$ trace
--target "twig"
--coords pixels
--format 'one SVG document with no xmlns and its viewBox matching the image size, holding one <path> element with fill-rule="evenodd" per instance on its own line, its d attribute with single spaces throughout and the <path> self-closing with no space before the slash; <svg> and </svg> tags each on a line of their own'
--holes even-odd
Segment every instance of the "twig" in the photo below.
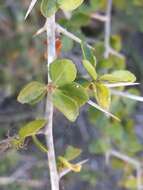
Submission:
<svg viewBox="0 0 143 190">
<path fill-rule="evenodd" d="M 109 160 L 111 156 L 113 156 L 119 159 L 132 165 L 135 167 L 137 174 L 137 188 L 138 190 L 142 190 L 143 186 L 142 185 L 142 179 L 141 181 L 142 175 L 142 165 L 138 160 L 131 158 L 130 157 L 115 150 L 109 150 L 107 151 L 105 157 L 106 155 L 106 163 L 109 164 Z"/>
<path fill-rule="evenodd" d="M 82 43 L 82 40 L 70 32 L 68 31 L 64 28 L 58 24 L 57 25 L 57 30 L 58 32 L 63 34 L 71 39 L 76 42 L 80 44 Z M 105 46 L 106 51 L 105 52 L 109 51 L 108 52 L 108 57 L 110 52 L 111 54 L 116 56 L 120 58 L 124 58 L 124 56 L 120 53 L 111 48 L 109 43 L 110 42 L 110 38 L 110 36 L 108 37 L 109 39 L 109 40 L 108 40 L 107 39 L 107 37 L 105 37 L 106 45 L 105 44 L 106 48 Z M 90 49 L 94 49 L 95 48 L 90 45 L 88 43 L 87 45 Z M 109 41 L 108 44 L 108 46 L 106 41 Z M 43 29 L 40 30 L 43 31 Z M 39 33 L 38 31 L 37 33 Z"/>
<path fill-rule="evenodd" d="M 119 121 L 120 121 L 120 119 L 111 113 L 106 110 L 102 108 L 97 104 L 94 102 L 90 100 L 88 102 L 89 106 L 90 105 L 101 111 L 106 114 L 106 115 L 111 117 Z"/>
<path fill-rule="evenodd" d="M 115 83 L 111 84 L 113 83 L 108 84 L 110 83 L 105 83 L 106 86 L 110 88 L 120 87 L 131 86 L 139 85 L 141 83 L 137 83 L 125 82 L 120 82 L 119 83 Z"/>
<path fill-rule="evenodd" d="M 37 163 L 33 160 L 32 162 L 30 161 L 31 162 L 27 162 L 16 170 L 13 174 L 10 175 L 12 176 L 6 177 L 0 177 L 0 185 L 6 185 L 14 183 L 16 181 L 18 181 L 18 178 L 22 177 L 23 174 L 34 165 Z"/>
<path fill-rule="evenodd" d="M 110 40 L 111 26 L 111 16 L 112 4 L 112 0 L 108 0 L 107 3 L 107 8 L 106 15 L 108 19 L 107 20 L 105 23 L 105 50 L 104 57 L 107 58 L 109 57 L 110 49 Z"/>
<path fill-rule="evenodd" d="M 142 184 L 142 171 L 141 167 L 137 167 L 137 188 L 138 190 L 142 190 L 143 189 Z"/>
<path fill-rule="evenodd" d="M 124 59 L 124 55 L 123 55 L 115 50 L 113 48 L 109 47 L 109 53 L 116 56 L 117 57 L 122 58 L 120 59 Z"/>
<path fill-rule="evenodd" d="M 80 44 L 82 43 L 82 40 L 70 32 L 68 31 L 64 28 L 58 24 L 56 24 L 56 29 L 58 33 L 61 33 L 68 37 L 74 41 Z M 34 35 L 34 37 L 39 35 L 46 31 L 47 25 L 47 23 L 45 23 L 44 26 L 39 29 Z M 88 44 L 86 45 L 91 49 L 95 49 L 93 47 Z"/>
<path fill-rule="evenodd" d="M 45 180 L 44 182 L 41 180 L 26 179 L 17 179 L 13 180 L 12 178 L 8 177 L 0 177 L 0 185 L 3 186 L 12 184 L 14 182 L 20 184 L 24 184 L 24 186 L 33 187 L 37 187 L 35 188 L 39 187 L 39 188 L 45 185 Z"/>
<path fill-rule="evenodd" d="M 109 165 L 110 155 L 110 150 L 107 150 L 105 153 L 105 164 L 108 165 Z"/>
<path fill-rule="evenodd" d="M 141 165 L 139 161 L 135 159 L 131 158 L 130 157 L 115 150 L 111 150 L 109 151 L 108 152 L 108 157 L 111 158 L 109 157 L 113 156 L 126 162 L 130 164 L 131 164 L 137 168 L 142 166 Z"/>
<path fill-rule="evenodd" d="M 48 157 L 48 161 L 49 167 L 50 172 L 51 190 L 59 190 L 59 178 L 56 163 L 55 152 L 54 148 L 53 129 L 53 105 L 51 101 L 51 94 L 49 93 L 47 97 L 46 107 L 45 118 L 47 119 L 48 123 L 46 127 L 45 128 L 45 132 L 46 142 L 48 147 L 48 151 L 47 153 Z M 48 59 L 47 63 L 48 71 L 48 84 L 51 80 L 49 74 L 49 67 L 56 57 L 55 42 L 55 15 L 52 16 L 48 18 L 47 19 L 47 29 L 46 27 L 47 35 L 47 40 L 48 46 L 47 51 Z"/>
<path fill-rule="evenodd" d="M 91 13 L 91 18 L 94 19 L 98 20 L 102 22 L 106 22 L 108 19 L 109 18 L 105 15 L 102 15 L 98 13 L 93 13 L 92 15 Z"/>
<path fill-rule="evenodd" d="M 27 162 L 16 170 L 11 176 L 15 179 L 17 179 L 21 176 L 28 170 L 33 167 L 33 164 L 34 166 L 37 162 L 35 160 L 31 160 L 33 161 Z"/>
<path fill-rule="evenodd" d="M 143 97 L 131 94 L 127 92 L 123 92 L 115 90 L 110 91 L 112 92 L 112 94 L 123 97 L 131 99 L 138 101 L 143 102 Z"/>
<path fill-rule="evenodd" d="M 61 33 L 68 37 L 74 41 L 80 44 L 82 43 L 82 40 L 76 36 L 72 33 L 68 31 L 64 28 L 58 24 L 56 24 L 56 26 L 58 33 Z M 87 47 L 91 48 L 89 49 L 94 49 L 91 45 L 87 44 Z"/>
<path fill-rule="evenodd" d="M 80 44 L 82 43 L 82 40 L 76 36 L 72 33 L 68 31 L 64 28 L 58 24 L 56 24 L 56 29 L 58 33 L 62 33 L 64 35 L 68 37 L 74 41 Z M 46 31 L 46 27 L 47 25 L 45 22 L 44 26 L 39 29 L 34 35 L 34 37 L 35 37 L 41 34 Z M 109 48 L 109 53 L 113 54 L 111 55 L 116 55 L 117 57 L 124 58 L 124 56 L 120 53 L 119 53 L 110 47 Z M 90 45 L 88 43 L 87 46 L 88 47 L 91 49 L 93 49 L 95 48 Z"/>
<path fill-rule="evenodd" d="M 58 24 L 57 25 L 56 24 L 58 33 L 61 33 L 67 36 L 74 41 L 76 41 L 76 42 L 81 44 L 82 42 L 83 41 L 79 38 L 75 36 L 75 35 L 68 31 L 64 28 Z"/>
<path fill-rule="evenodd" d="M 48 28 L 47 24 L 48 26 L 47 19 L 45 23 L 43 26 L 44 27 L 42 27 L 32 36 L 35 37 L 39 35 L 42 34 L 42 33 L 47 31 L 47 26 Z"/>
<path fill-rule="evenodd" d="M 122 54 L 113 49 L 110 45 L 111 28 L 111 20 L 112 4 L 112 0 L 108 0 L 107 2 L 107 6 L 106 15 L 107 18 L 105 22 L 105 32 L 103 33 L 105 33 L 104 37 L 105 35 L 104 40 L 104 44 L 105 48 L 104 57 L 107 58 L 109 57 L 109 54 L 111 54 L 123 59 L 124 57 Z"/>
</svg>

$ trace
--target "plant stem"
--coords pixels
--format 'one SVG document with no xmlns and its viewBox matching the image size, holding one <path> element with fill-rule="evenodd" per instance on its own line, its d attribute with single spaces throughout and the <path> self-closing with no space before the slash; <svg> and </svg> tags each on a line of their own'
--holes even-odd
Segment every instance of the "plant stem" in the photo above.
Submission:
<svg viewBox="0 0 143 190">
<path fill-rule="evenodd" d="M 61 33 L 68 37 L 70 39 L 71 39 L 76 42 L 80 44 L 82 43 L 82 41 L 79 37 L 75 36 L 75 35 L 64 28 L 58 24 L 56 24 L 56 28 L 59 34 L 60 33 Z M 91 45 L 87 44 L 87 47 L 91 48 L 89 49 L 94 49 Z"/>
<path fill-rule="evenodd" d="M 108 153 L 108 157 L 110 158 L 112 156 L 124 161 L 128 163 L 133 165 L 133 166 L 137 168 L 141 167 L 140 162 L 137 160 L 126 155 L 119 152 L 115 150 L 109 150 Z"/>
<path fill-rule="evenodd" d="M 109 57 L 110 49 L 110 41 L 111 27 L 111 18 L 112 4 L 112 0 L 108 0 L 107 3 L 108 3 L 107 6 L 106 17 L 108 18 L 106 22 L 105 23 L 105 52 L 104 57 L 107 58 Z"/>
<path fill-rule="evenodd" d="M 50 176 L 51 186 L 51 190 L 59 190 L 59 178 L 56 163 L 55 152 L 54 148 L 53 129 L 53 105 L 51 101 L 51 95 L 49 94 L 48 93 L 46 105 L 46 109 L 45 116 L 48 121 L 48 123 L 45 129 L 46 143 L 47 141 L 48 151 L 47 153 L 48 157 L 48 161 Z M 47 35 L 47 42 L 48 46 L 47 51 L 48 59 L 47 63 L 48 71 L 48 83 L 52 81 L 51 80 L 49 74 L 49 67 L 52 62 L 56 57 L 55 42 L 55 15 L 52 16 L 48 18 L 47 19 L 47 29 L 46 27 Z"/>
</svg>

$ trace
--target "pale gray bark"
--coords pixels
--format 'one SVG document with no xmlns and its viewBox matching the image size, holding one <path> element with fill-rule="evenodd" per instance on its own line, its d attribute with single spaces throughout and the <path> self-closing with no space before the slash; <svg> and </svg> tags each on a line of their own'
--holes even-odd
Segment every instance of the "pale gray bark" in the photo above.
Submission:
<svg viewBox="0 0 143 190">
<path fill-rule="evenodd" d="M 48 161 L 50 177 L 51 185 L 51 190 L 59 190 L 59 178 L 56 163 L 55 152 L 54 148 L 53 129 L 53 105 L 51 101 L 51 96 L 49 93 L 47 97 L 46 108 L 45 117 L 48 121 L 48 123 L 45 129 L 46 143 L 47 141 L 48 151 L 47 153 L 48 157 Z M 49 74 L 49 67 L 52 62 L 56 57 L 55 42 L 55 15 L 51 16 L 52 17 L 47 18 L 47 25 L 46 23 L 47 29 L 47 42 L 48 46 L 47 51 L 48 59 L 47 63 L 48 71 L 48 83 L 52 81 L 51 80 Z"/>
<path fill-rule="evenodd" d="M 110 49 L 110 42 L 111 28 L 111 18 L 112 4 L 112 0 L 108 0 L 107 6 L 106 17 L 108 18 L 106 22 L 105 23 L 105 50 L 104 57 L 107 58 L 109 57 Z"/>
</svg>

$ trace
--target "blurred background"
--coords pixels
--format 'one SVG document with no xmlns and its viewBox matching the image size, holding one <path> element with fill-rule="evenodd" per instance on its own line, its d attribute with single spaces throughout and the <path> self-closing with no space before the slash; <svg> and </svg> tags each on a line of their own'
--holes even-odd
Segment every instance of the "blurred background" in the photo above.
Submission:
<svg viewBox="0 0 143 190">
<path fill-rule="evenodd" d="M 143 159 L 143 104 L 118 96 L 112 96 L 112 103 L 111 112 L 121 118 L 121 123 L 108 118 L 102 113 L 97 110 L 86 105 L 81 111 L 80 115 L 76 122 L 71 124 L 63 115 L 56 110 L 54 112 L 54 134 L 56 150 L 56 155 L 61 155 L 69 144 L 83 150 L 79 160 L 89 158 L 89 160 L 80 173 L 69 173 L 61 182 L 61 190 L 109 190 L 111 189 L 116 190 L 137 189 L 137 174 L 135 168 L 127 162 L 112 157 L 109 164 L 105 164 L 105 155 L 108 151 L 114 149 L 130 157 L 137 159 L 142 163 Z M 33 107 L 19 104 L 16 100 L 19 90 L 26 84 L 32 80 L 42 81 L 46 81 L 46 61 L 45 57 L 46 47 L 45 41 L 46 37 L 44 33 L 34 38 L 33 36 L 37 30 L 44 25 L 44 19 L 41 14 L 39 8 L 39 0 L 26 22 L 24 19 L 25 14 L 31 0 L 0 0 L 0 139 L 3 140 L 9 135 L 14 135 L 23 124 L 37 117 L 42 117 L 44 110 L 44 101 Z M 143 83 L 143 0 L 113 0 L 111 15 L 112 20 L 110 42 L 111 47 L 123 56 L 111 55 L 105 59 L 103 55 L 105 51 L 104 44 L 105 32 L 104 34 L 105 21 L 98 18 L 99 15 L 105 16 L 108 4 L 106 0 L 85 0 L 85 3 L 79 8 L 71 13 L 64 13 L 60 10 L 57 14 L 57 22 L 68 30 L 95 47 L 95 52 L 98 62 L 97 69 L 99 73 L 103 73 L 117 69 L 128 69 L 134 73 L 137 77 L 137 81 Z M 43 190 L 50 189 L 50 185 L 46 155 L 38 150 L 29 138 L 26 150 L 10 150 L 0 155 L 0 190 L 34 190 L 38 189 Z M 71 58 L 76 64 L 80 71 L 84 72 L 80 65 L 81 59 L 81 50 L 79 45 L 61 34 L 62 47 L 62 51 L 59 57 Z M 1 177 L 8 177 L 19 173 L 18 181 L 1 184 Z M 126 88 L 127 91 L 137 95 L 143 95 L 143 86 L 140 85 L 135 88 Z M 38 136 L 42 140 L 44 136 Z"/>
</svg>

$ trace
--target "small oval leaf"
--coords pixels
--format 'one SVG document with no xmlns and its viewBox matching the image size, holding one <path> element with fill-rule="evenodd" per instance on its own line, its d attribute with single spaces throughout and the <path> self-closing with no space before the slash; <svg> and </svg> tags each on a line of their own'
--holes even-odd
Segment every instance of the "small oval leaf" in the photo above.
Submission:
<svg viewBox="0 0 143 190">
<path fill-rule="evenodd" d="M 107 110 L 109 109 L 111 101 L 111 94 L 109 88 L 104 85 L 101 83 L 97 83 L 95 84 L 96 88 L 95 93 L 95 97 L 99 105 L 103 108 Z"/>
<path fill-rule="evenodd" d="M 136 79 L 135 75 L 130 72 L 131 71 L 123 70 L 117 70 L 119 71 L 115 71 L 110 74 L 105 74 L 100 77 L 99 80 L 106 81 L 111 83 L 120 82 L 135 82 L 136 80 Z"/>
<path fill-rule="evenodd" d="M 117 51 L 119 51 L 117 52 L 121 51 L 122 47 L 122 43 L 121 36 L 119 35 L 112 35 L 110 39 L 111 47 Z"/>
<path fill-rule="evenodd" d="M 37 135 L 32 135 L 32 138 L 35 144 L 42 152 L 47 153 L 48 151 L 48 149 L 40 142 L 36 136 Z"/>
<path fill-rule="evenodd" d="M 83 65 L 84 67 L 87 71 L 90 76 L 95 80 L 97 79 L 97 74 L 95 69 L 93 65 L 87 60 L 83 60 Z"/>
<path fill-rule="evenodd" d="M 82 150 L 78 148 L 76 148 L 72 146 L 68 146 L 66 149 L 64 156 L 65 159 L 66 157 L 66 160 L 70 161 L 76 158 L 81 154 Z"/>
<path fill-rule="evenodd" d="M 62 91 L 61 91 L 57 89 L 57 90 L 54 91 L 52 98 L 54 106 L 66 116 L 67 118 L 68 119 L 73 122 L 75 121 L 79 113 L 79 109 L 77 103 L 71 98 L 62 93 Z"/>
<path fill-rule="evenodd" d="M 44 17 L 49 17 L 53 15 L 58 9 L 58 8 L 56 0 L 42 0 L 41 5 L 41 12 Z"/>
<path fill-rule="evenodd" d="M 86 43 L 82 42 L 84 43 L 81 43 L 81 46 L 83 58 L 84 60 L 88 60 L 95 68 L 96 66 L 96 61 L 97 63 L 96 58 L 94 54 L 96 54 L 94 52 L 95 50 L 88 47 Z"/>
<path fill-rule="evenodd" d="M 79 106 L 81 106 L 85 104 L 88 100 L 89 99 L 88 94 L 84 87 L 83 88 L 80 84 L 73 82 L 74 83 L 67 84 L 63 86 L 60 88 L 64 94 L 70 97 L 76 101 Z"/>
<path fill-rule="evenodd" d="M 88 89 L 91 84 L 91 81 L 88 80 L 84 78 L 79 78 L 75 80 L 77 81 L 76 82 L 86 89 Z"/>
<path fill-rule="evenodd" d="M 71 60 L 65 59 L 57 59 L 59 60 L 55 60 L 51 65 L 50 63 L 50 76 L 52 80 L 56 85 L 61 86 L 66 84 L 69 83 L 73 82 L 75 80 L 77 72 L 75 65 Z"/>
<path fill-rule="evenodd" d="M 22 103 L 23 104 L 27 103 L 28 104 L 34 104 L 38 102 L 43 98 L 47 91 L 46 86 L 46 85 L 35 81 L 33 82 L 31 82 L 22 89 L 19 94 L 17 98 L 18 102 Z"/>
<path fill-rule="evenodd" d="M 47 124 L 47 121 L 43 119 L 39 119 L 35 120 L 31 122 L 30 122 L 24 126 L 20 129 L 18 134 L 20 138 L 21 139 L 25 139 L 26 137 L 34 135 L 42 128 Z"/>
<path fill-rule="evenodd" d="M 60 8 L 65 11 L 70 11 L 74 10 L 80 6 L 83 2 L 85 0 L 57 0 L 58 3 Z"/>
</svg>

